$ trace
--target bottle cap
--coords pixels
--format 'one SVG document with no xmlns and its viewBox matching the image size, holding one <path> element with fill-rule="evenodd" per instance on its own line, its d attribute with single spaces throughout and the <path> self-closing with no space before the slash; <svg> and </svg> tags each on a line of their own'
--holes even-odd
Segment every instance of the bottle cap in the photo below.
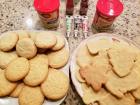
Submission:
<svg viewBox="0 0 140 105">
<path fill-rule="evenodd" d="M 116 17 L 120 15 L 122 13 L 123 9 L 123 4 L 118 0 L 98 0 L 97 5 L 96 7 L 98 11 L 102 14 L 106 16 L 112 17 Z"/>
<path fill-rule="evenodd" d="M 58 10 L 60 5 L 60 1 L 58 0 L 34 0 L 34 5 L 35 9 L 39 12 L 46 13 L 48 13 Z"/>
</svg>

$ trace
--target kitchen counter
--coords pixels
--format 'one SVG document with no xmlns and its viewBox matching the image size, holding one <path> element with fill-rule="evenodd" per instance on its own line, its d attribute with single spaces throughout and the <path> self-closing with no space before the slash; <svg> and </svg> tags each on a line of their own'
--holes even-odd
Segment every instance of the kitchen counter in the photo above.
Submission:
<svg viewBox="0 0 140 105">
<path fill-rule="evenodd" d="M 7 31 L 23 29 L 28 30 L 47 30 L 43 28 L 41 22 L 40 22 L 37 14 L 32 5 L 33 5 L 33 0 L 0 0 L 0 34 Z M 135 41 L 138 44 L 140 44 L 140 1 L 138 0 L 122 0 L 124 4 L 124 10 L 121 16 L 118 17 L 110 30 L 106 31 L 110 33 L 115 33 L 118 35 L 124 36 L 130 39 Z M 81 99 L 78 95 L 72 83 L 71 82 L 71 87 L 70 87 L 68 95 L 66 99 L 62 104 L 63 105 L 81 105 L 83 104 Z M 89 3 L 89 9 L 88 13 L 90 25 L 89 23 L 89 36 L 99 32 L 95 30 L 94 29 L 92 33 L 91 25 L 95 11 L 95 5 L 97 1 L 98 0 L 90 0 Z M 58 31 L 63 32 L 64 36 L 65 34 L 65 9 L 65 0 L 61 0 L 60 15 L 60 24 L 58 30 Z M 68 40 L 70 46 L 71 54 L 76 47 L 84 38 L 81 34 L 78 38 L 74 38 L 72 35 Z M 78 14 L 79 6 L 79 4 L 77 4 L 75 8 L 75 15 Z"/>
</svg>

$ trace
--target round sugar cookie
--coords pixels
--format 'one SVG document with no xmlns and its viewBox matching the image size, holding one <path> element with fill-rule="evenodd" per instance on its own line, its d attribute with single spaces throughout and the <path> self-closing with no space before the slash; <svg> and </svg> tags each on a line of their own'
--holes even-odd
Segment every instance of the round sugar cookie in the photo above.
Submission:
<svg viewBox="0 0 140 105">
<path fill-rule="evenodd" d="M 30 62 L 30 70 L 26 77 L 25 77 L 23 81 L 24 81 L 24 83 L 30 86 L 36 86 L 42 83 L 45 79 L 48 73 L 48 59 L 46 55 L 44 54 L 39 54 L 28 62 Z"/>
<path fill-rule="evenodd" d="M 27 32 L 29 33 L 29 37 L 34 41 L 35 41 L 36 37 L 39 33 L 40 32 L 30 31 L 32 32 Z"/>
<path fill-rule="evenodd" d="M 22 57 L 18 58 L 9 64 L 7 68 L 6 69 L 5 75 L 8 80 L 11 81 L 18 81 L 22 79 L 28 74 L 29 70 L 29 61 L 25 58 Z"/>
<path fill-rule="evenodd" d="M 56 37 L 53 33 L 49 32 L 42 32 L 38 34 L 35 39 L 35 43 L 38 48 L 49 48 L 53 47 L 56 43 L 57 41 Z"/>
<path fill-rule="evenodd" d="M 3 33 L 0 37 L 0 50 L 5 51 L 9 51 L 14 48 L 18 40 L 18 35 L 16 33 L 12 32 L 6 32 L 8 33 Z"/>
<path fill-rule="evenodd" d="M 59 50 L 65 46 L 65 41 L 63 36 L 58 34 L 59 35 L 56 34 L 57 41 L 56 45 L 51 48 L 53 51 Z"/>
<path fill-rule="evenodd" d="M 19 30 L 15 32 L 15 34 L 16 32 L 19 38 L 19 40 L 26 38 L 30 38 L 29 37 L 28 33 L 24 30 Z"/>
<path fill-rule="evenodd" d="M 41 89 L 44 94 L 46 97 L 47 98 L 53 100 L 57 100 L 62 98 L 66 95 L 69 88 L 69 80 L 67 76 L 61 71 L 57 70 L 49 70 L 49 72 L 48 76 L 45 81 L 41 84 Z"/>
<path fill-rule="evenodd" d="M 54 52 L 51 52 L 48 54 L 49 64 L 52 68 L 62 68 L 60 67 L 66 66 L 64 65 L 68 62 L 69 56 L 69 51 L 65 48 L 62 49 Z"/>
<path fill-rule="evenodd" d="M 8 64 L 14 60 L 18 57 L 15 51 L 10 52 L 6 52 L 0 51 L 0 68 L 5 69 L 8 65 Z"/>
<path fill-rule="evenodd" d="M 12 97 L 13 97 L 17 98 L 21 92 L 24 86 L 24 83 L 19 83 L 15 89 L 10 95 Z"/>
<path fill-rule="evenodd" d="M 5 71 L 4 70 L 0 70 L 0 97 L 7 96 L 8 95 L 16 88 L 17 84 L 18 83 L 15 83 L 11 82 L 6 79 L 4 73 L 5 75 Z"/>
<path fill-rule="evenodd" d="M 18 55 L 22 57 L 30 59 L 34 57 L 36 55 L 37 51 L 37 49 L 33 41 L 34 40 L 32 40 L 29 38 L 25 38 L 23 39 L 22 39 L 17 42 L 16 49 Z"/>
<path fill-rule="evenodd" d="M 24 87 L 21 92 L 19 96 L 18 103 L 19 101 L 19 105 L 42 105 L 44 101 L 44 97 L 40 89 L 40 87 L 34 87 L 24 86 Z"/>
</svg>

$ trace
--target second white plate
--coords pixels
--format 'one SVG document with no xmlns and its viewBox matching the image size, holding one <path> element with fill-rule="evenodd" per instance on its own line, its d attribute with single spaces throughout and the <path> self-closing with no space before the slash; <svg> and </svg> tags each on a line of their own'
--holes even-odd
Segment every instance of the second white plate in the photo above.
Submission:
<svg viewBox="0 0 140 105">
<path fill-rule="evenodd" d="M 87 41 L 91 39 L 96 40 L 94 41 L 101 39 L 106 38 L 104 39 L 109 39 L 111 41 L 116 40 L 121 42 L 127 44 L 137 47 L 139 46 L 132 41 L 124 37 L 119 36 L 112 34 L 104 33 L 100 33 L 89 37 L 80 43 L 78 47 L 77 47 L 72 55 L 71 60 L 70 68 L 71 78 L 74 85 L 77 91 L 81 98 L 82 96 L 83 98 L 83 93 L 81 85 L 81 83 L 77 80 L 76 75 L 76 70 L 75 72 L 76 68 L 76 55 L 80 47 L 86 45 Z"/>
</svg>

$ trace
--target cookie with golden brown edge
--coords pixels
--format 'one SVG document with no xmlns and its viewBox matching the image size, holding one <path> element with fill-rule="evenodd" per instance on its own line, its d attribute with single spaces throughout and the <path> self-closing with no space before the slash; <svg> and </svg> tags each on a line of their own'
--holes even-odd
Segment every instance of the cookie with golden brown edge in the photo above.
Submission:
<svg viewBox="0 0 140 105">
<path fill-rule="evenodd" d="M 29 61 L 25 58 L 22 57 L 18 58 L 11 62 L 6 69 L 5 74 L 5 75 L 8 80 L 13 82 L 18 81 L 22 79 L 28 74 L 29 70 Z"/>
<path fill-rule="evenodd" d="M 101 86 L 107 82 L 107 76 L 106 72 L 103 71 L 102 73 L 103 66 L 94 65 L 90 65 L 88 66 L 87 66 L 83 68 L 80 69 L 80 73 L 81 77 L 85 80 L 87 84 L 92 86 L 92 88 L 96 91 L 101 91 L 99 90 L 103 87 Z"/>
<path fill-rule="evenodd" d="M 129 75 L 125 77 L 121 78 L 118 76 L 112 71 L 110 71 L 108 76 L 108 80 L 105 85 L 108 90 L 117 97 L 120 98 L 124 97 L 124 94 L 127 92 L 129 92 L 136 89 L 140 87 L 140 81 L 139 83 L 140 79 L 140 73 L 137 71 L 140 70 L 136 68 L 134 69 L 133 69 Z"/>
<path fill-rule="evenodd" d="M 24 83 L 30 86 L 35 86 L 39 85 L 44 81 L 48 74 L 48 59 L 46 55 L 44 54 L 38 54 L 38 55 L 29 61 L 30 65 L 30 69 L 28 74 L 27 75 L 24 79 L 24 81 L 23 79 Z"/>
<path fill-rule="evenodd" d="M 110 66 L 109 62 L 109 58 L 107 52 L 108 51 L 99 51 L 97 55 L 92 57 L 92 64 L 104 65 L 105 66 L 108 68 L 108 66 Z"/>
<path fill-rule="evenodd" d="M 123 98 L 119 99 L 114 96 L 108 92 L 104 89 L 103 88 L 98 92 L 93 91 L 93 90 L 92 88 L 87 86 L 86 84 L 82 84 L 82 89 L 84 93 L 83 92 L 83 96 L 82 98 L 85 104 L 92 104 L 96 103 L 96 104 L 98 103 L 100 105 L 134 105 L 136 104 L 134 99 L 132 95 L 130 93 L 126 94 L 125 95 Z"/>
<path fill-rule="evenodd" d="M 24 87 L 21 92 L 19 96 L 18 101 L 20 105 L 42 105 L 44 101 L 44 97 L 40 89 L 40 87 L 34 87 L 24 86 Z"/>
<path fill-rule="evenodd" d="M 23 38 L 25 39 L 22 39 L 17 42 L 16 49 L 18 55 L 25 58 L 29 59 L 33 58 L 36 54 L 37 53 L 37 49 L 32 39 L 28 38 Z"/>
<path fill-rule="evenodd" d="M 7 68 L 8 64 L 17 58 L 18 58 L 18 57 L 15 51 L 10 52 L 6 52 L 0 51 L 0 68 L 4 69 Z"/>
<path fill-rule="evenodd" d="M 66 50 L 65 46 L 63 49 L 56 51 L 52 52 L 51 51 L 48 55 L 49 66 L 53 68 L 60 68 L 66 65 L 69 59 L 69 52 L 67 48 Z"/>
<path fill-rule="evenodd" d="M 101 99 L 99 103 L 101 104 L 99 105 L 136 105 L 135 100 L 131 94 L 129 92 L 128 94 L 124 94 L 126 95 L 121 99 L 118 99 L 114 96 L 110 94 L 106 97 L 103 99 Z"/>
<path fill-rule="evenodd" d="M 17 30 L 19 31 L 15 31 L 15 34 L 16 32 L 19 38 L 19 40 L 26 38 L 29 38 L 29 36 L 27 32 L 28 31 L 22 30 Z"/>
<path fill-rule="evenodd" d="M 55 47 L 54 45 L 51 49 L 54 51 L 62 49 L 65 45 L 65 41 L 64 36 L 63 36 L 60 34 L 56 33 L 57 44 L 56 42 Z"/>
<path fill-rule="evenodd" d="M 35 43 L 38 48 L 44 48 L 49 49 L 47 48 L 52 48 L 57 42 L 56 36 L 52 33 L 48 31 L 49 32 L 45 31 L 44 32 L 40 32 L 36 37 L 35 39 Z"/>
<path fill-rule="evenodd" d="M 18 40 L 18 35 L 14 32 L 5 32 L 7 33 L 3 33 L 0 37 L 0 50 L 4 51 L 8 51 L 12 50 L 15 46 Z"/>
<path fill-rule="evenodd" d="M 86 67 L 84 66 L 88 65 L 92 63 L 92 57 L 93 57 L 89 52 L 86 45 L 84 45 L 80 47 L 77 52 L 76 57 L 76 61 L 78 65 L 78 66 L 82 67 Z"/>
<path fill-rule="evenodd" d="M 134 63 L 136 59 L 136 54 L 132 53 L 133 52 L 127 49 L 128 48 L 124 48 L 118 47 L 120 48 L 110 48 L 112 49 L 108 50 L 108 54 L 110 59 L 110 63 L 112 64 L 114 72 L 119 76 L 122 77 L 127 76 L 131 71 L 133 67 Z"/>
<path fill-rule="evenodd" d="M 92 89 L 93 88 L 84 83 L 82 83 L 81 86 L 83 91 L 83 95 L 82 98 L 83 102 L 87 105 L 92 103 L 93 104 L 103 98 L 107 96 L 108 95 L 106 91 L 103 89 L 102 89 L 98 92 L 96 92 Z"/>
<path fill-rule="evenodd" d="M 137 99 L 135 100 L 140 100 L 140 87 L 136 89 L 137 90 L 132 91 L 132 95 Z"/>
<path fill-rule="evenodd" d="M 4 70 L 0 70 L 0 97 L 3 97 L 8 95 L 16 88 L 17 84 L 18 83 L 11 82 L 6 79 L 5 75 L 5 71 Z"/>
<path fill-rule="evenodd" d="M 69 87 L 69 79 L 62 71 L 56 70 L 49 70 L 49 72 L 48 76 L 45 81 L 41 84 L 41 89 L 46 98 L 53 100 L 57 100 L 62 98 L 67 94 Z"/>
<path fill-rule="evenodd" d="M 35 41 L 36 37 L 39 33 L 40 32 L 31 31 L 29 32 L 28 33 L 30 38 L 34 41 Z"/>
<path fill-rule="evenodd" d="M 80 74 L 83 79 L 85 79 L 85 80 L 87 84 L 92 86 L 92 88 L 96 91 L 98 91 L 103 87 L 101 86 L 107 82 L 107 75 L 108 71 L 112 70 L 111 69 L 107 55 L 107 52 L 105 51 L 100 51 L 98 55 L 94 57 L 96 58 L 93 59 L 93 64 L 91 65 L 85 66 L 85 67 L 80 69 Z"/>
<path fill-rule="evenodd" d="M 76 63 L 75 66 L 75 75 L 77 80 L 82 83 L 85 82 L 86 82 L 81 76 L 79 70 L 80 72 L 80 68 Z"/>
<path fill-rule="evenodd" d="M 111 49 L 112 43 L 109 39 L 102 39 L 98 40 L 90 39 L 87 43 L 87 45 L 88 49 L 91 54 L 97 54 L 99 51 L 104 50 L 105 51 L 109 49 L 110 47 Z"/>
<path fill-rule="evenodd" d="M 12 94 L 11 92 L 10 97 L 14 97 L 17 98 L 21 92 L 24 86 L 24 83 L 19 83 L 15 89 L 14 90 L 13 92 L 12 90 Z"/>
<path fill-rule="evenodd" d="M 137 55 L 138 54 L 140 53 L 140 49 L 135 46 L 131 44 L 131 45 L 125 42 L 114 42 L 113 41 L 112 46 L 111 48 L 116 49 L 125 49 L 130 51 L 128 52 L 130 52 Z"/>
<path fill-rule="evenodd" d="M 139 74 L 140 74 L 140 53 L 137 57 L 136 61 L 134 65 L 133 69 L 137 69 Z M 138 100 L 140 100 L 140 87 L 138 88 L 137 89 L 132 91 L 133 96 Z"/>
</svg>

